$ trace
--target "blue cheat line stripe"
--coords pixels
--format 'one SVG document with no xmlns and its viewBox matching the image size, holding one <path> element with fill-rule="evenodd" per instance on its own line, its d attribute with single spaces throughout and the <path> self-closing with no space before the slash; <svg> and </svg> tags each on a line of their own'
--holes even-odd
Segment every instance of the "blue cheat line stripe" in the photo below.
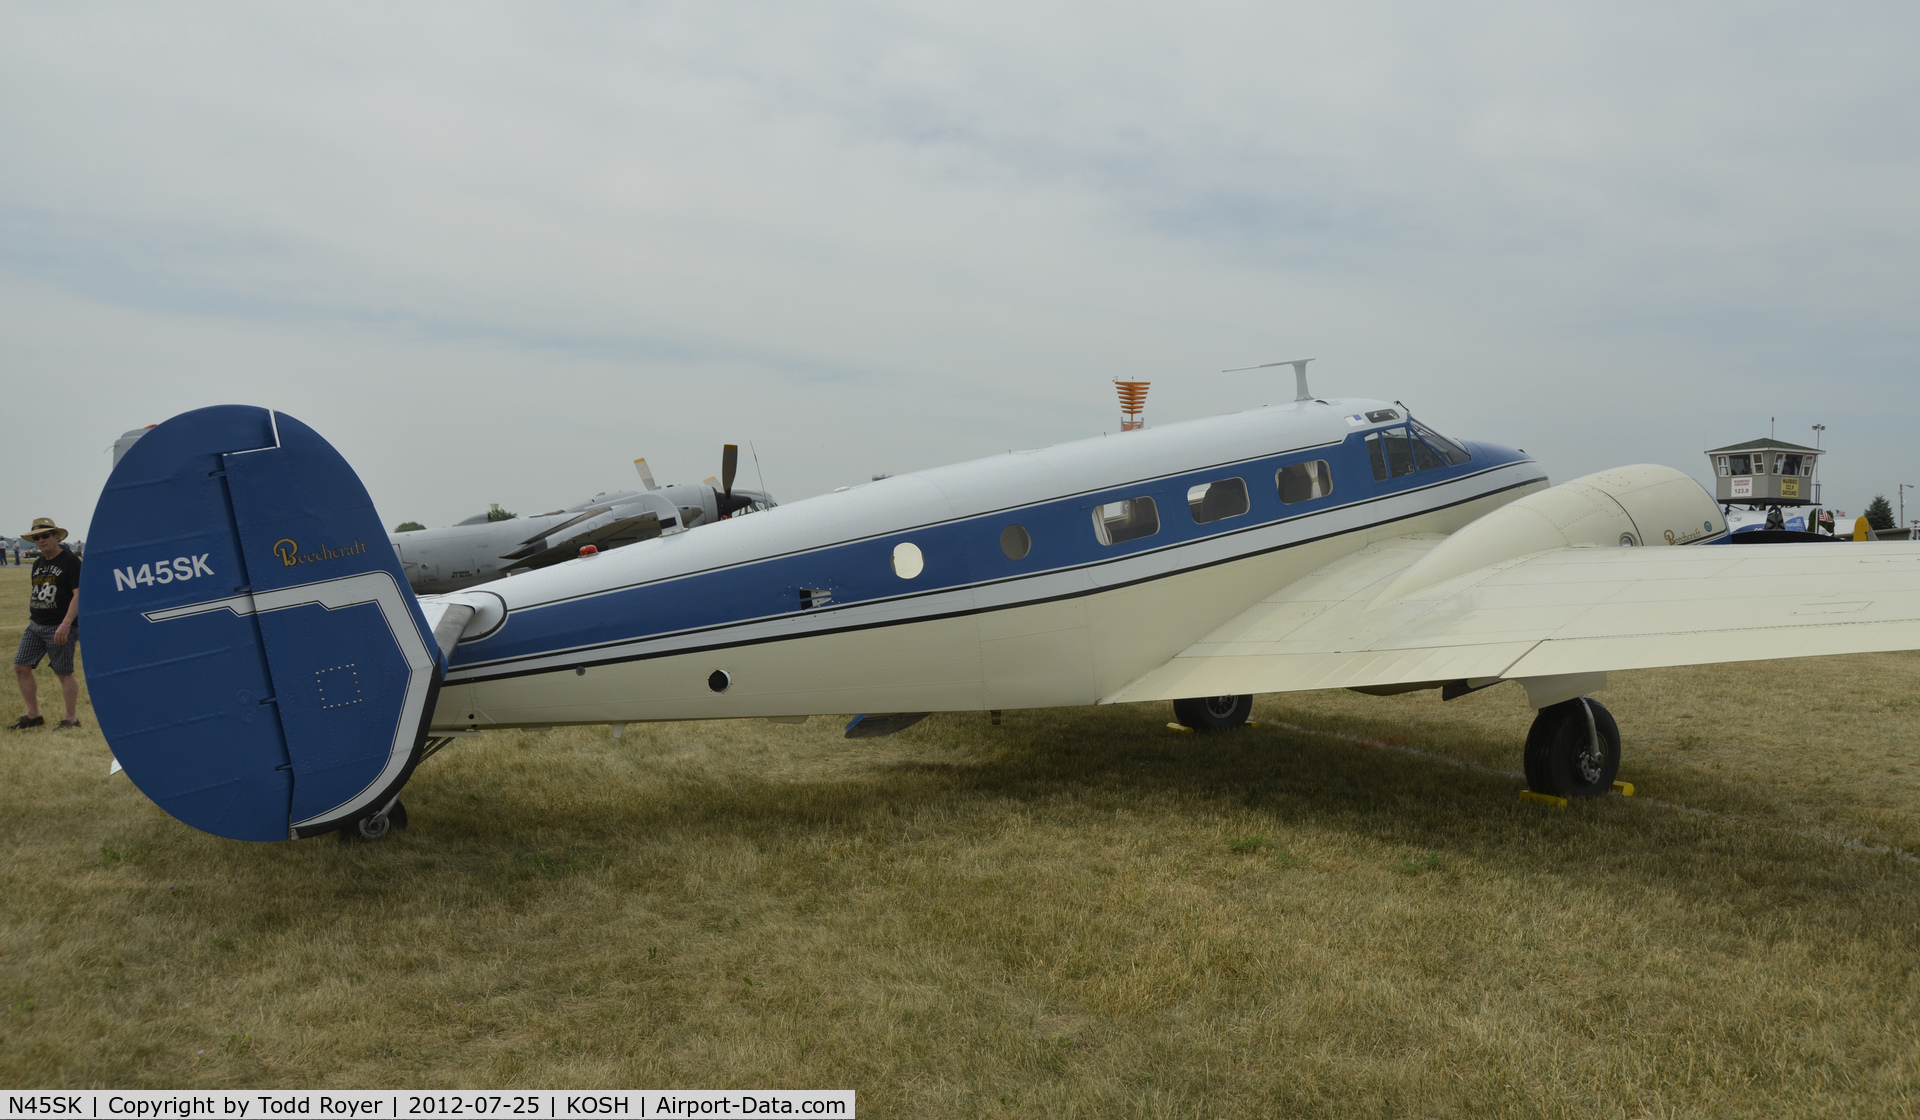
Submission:
<svg viewBox="0 0 1920 1120">
<path fill-rule="evenodd" d="M 516 610 L 493 637 L 457 649 L 451 683 L 467 683 L 790 639 L 801 635 L 780 635 L 601 657 L 570 658 L 564 666 L 525 667 L 525 662 L 704 632 L 716 632 L 801 614 L 798 587 L 825 587 L 833 592 L 833 606 L 805 613 L 818 615 L 1098 567 L 1326 515 L 1485 475 L 1531 459 L 1479 444 L 1467 464 L 1424 471 L 1375 483 L 1359 432 L 1333 444 L 1191 470 L 1114 487 L 889 533 Z M 1285 542 L 1184 566 L 1175 564 L 1145 577 L 1013 602 L 808 630 L 807 636 L 921 622 L 1081 596 L 1302 545 L 1334 534 L 1303 534 Z M 1135 542 L 1102 547 L 1094 536 L 1090 513 L 1094 506 L 1142 496 L 1154 498 L 1160 510 L 1160 532 Z M 1201 525 L 1193 522 L 1186 509 L 1186 490 L 1193 485 L 1231 477 L 1246 478 L 1252 504 L 1248 514 Z M 1282 466 L 1329 459 L 1335 488 L 1328 496 L 1290 505 L 1280 504 L 1273 476 Z M 889 564 L 892 547 L 910 539 L 926 556 L 925 585 L 903 594 Z M 1350 532 L 1412 517 L 1545 480 L 1541 474 L 1433 506 L 1338 531 Z M 1023 524 L 1033 537 L 1032 551 L 1020 561 L 1008 560 L 998 547 L 999 530 L 1009 523 Z M 486 660 L 462 657 L 484 644 Z M 645 632 L 635 632 L 633 619 L 646 619 Z M 1366 496 L 1342 501 L 1357 488 Z M 1001 575 L 1012 564 L 1026 569 Z"/>
</svg>

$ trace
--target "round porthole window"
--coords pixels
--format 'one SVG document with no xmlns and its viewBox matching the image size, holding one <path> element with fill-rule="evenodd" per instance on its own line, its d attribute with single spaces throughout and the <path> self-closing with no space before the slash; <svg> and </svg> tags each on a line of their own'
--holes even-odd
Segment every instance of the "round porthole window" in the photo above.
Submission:
<svg viewBox="0 0 1920 1120">
<path fill-rule="evenodd" d="M 919 547 L 913 543 L 904 542 L 895 546 L 892 552 L 891 561 L 895 574 L 903 579 L 913 579 L 921 573 L 924 567 L 924 557 Z"/>
<path fill-rule="evenodd" d="M 715 669 L 710 675 L 707 682 L 710 690 L 716 693 L 724 693 L 730 686 L 731 680 L 728 671 Z"/>
<path fill-rule="evenodd" d="M 1032 542 L 1029 532 L 1022 526 L 1016 524 L 1005 527 L 1000 536 L 1000 546 L 1004 554 L 1009 558 L 1015 560 L 1023 559 L 1030 551 Z"/>
</svg>

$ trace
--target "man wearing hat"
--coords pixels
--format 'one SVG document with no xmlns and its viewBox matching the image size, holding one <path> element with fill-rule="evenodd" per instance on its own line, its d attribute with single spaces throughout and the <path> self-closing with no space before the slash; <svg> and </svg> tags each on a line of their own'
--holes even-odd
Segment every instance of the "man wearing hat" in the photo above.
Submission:
<svg viewBox="0 0 1920 1120">
<path fill-rule="evenodd" d="M 29 620 L 13 664 L 27 713 L 6 728 L 12 731 L 41 726 L 45 719 L 40 715 L 34 670 L 45 656 L 62 689 L 66 714 L 56 729 L 78 728 L 77 710 L 78 684 L 74 676 L 74 657 L 77 646 L 77 592 L 81 568 L 81 559 L 61 546 L 68 532 L 56 526 L 51 518 L 37 518 L 26 536 L 41 552 L 32 569 Z"/>
</svg>

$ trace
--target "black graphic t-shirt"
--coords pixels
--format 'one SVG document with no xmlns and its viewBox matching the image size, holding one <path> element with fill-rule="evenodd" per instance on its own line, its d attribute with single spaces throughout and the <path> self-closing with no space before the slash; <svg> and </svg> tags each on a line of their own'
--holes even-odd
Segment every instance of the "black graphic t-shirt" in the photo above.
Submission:
<svg viewBox="0 0 1920 1120">
<path fill-rule="evenodd" d="M 35 561 L 31 572 L 30 617 L 33 622 L 48 625 L 57 625 L 63 620 L 79 583 L 82 561 L 69 549 L 63 549 L 57 557 L 49 559 L 44 557 Z"/>
</svg>

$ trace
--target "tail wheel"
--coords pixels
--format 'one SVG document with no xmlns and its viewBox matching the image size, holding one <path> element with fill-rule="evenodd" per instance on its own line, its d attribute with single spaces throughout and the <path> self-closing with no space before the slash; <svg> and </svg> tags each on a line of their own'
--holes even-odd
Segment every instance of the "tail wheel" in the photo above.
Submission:
<svg viewBox="0 0 1920 1120">
<path fill-rule="evenodd" d="M 1215 697 L 1174 700 L 1174 712 L 1177 722 L 1196 731 L 1214 731 L 1230 729 L 1245 725 L 1250 715 L 1253 699 L 1251 695 L 1231 695 Z"/>
<path fill-rule="evenodd" d="M 368 816 L 340 830 L 340 836 L 343 841 L 363 840 L 376 841 L 384 838 L 394 829 L 405 829 L 408 824 L 408 816 L 404 804 L 396 800 L 385 812 Z"/>
<path fill-rule="evenodd" d="M 1616 722 L 1605 707 L 1585 696 L 1540 709 L 1530 730 L 1524 756 L 1524 767 L 1530 790 L 1567 798 L 1593 797 L 1611 791 L 1620 763 L 1620 737 Z"/>
</svg>

